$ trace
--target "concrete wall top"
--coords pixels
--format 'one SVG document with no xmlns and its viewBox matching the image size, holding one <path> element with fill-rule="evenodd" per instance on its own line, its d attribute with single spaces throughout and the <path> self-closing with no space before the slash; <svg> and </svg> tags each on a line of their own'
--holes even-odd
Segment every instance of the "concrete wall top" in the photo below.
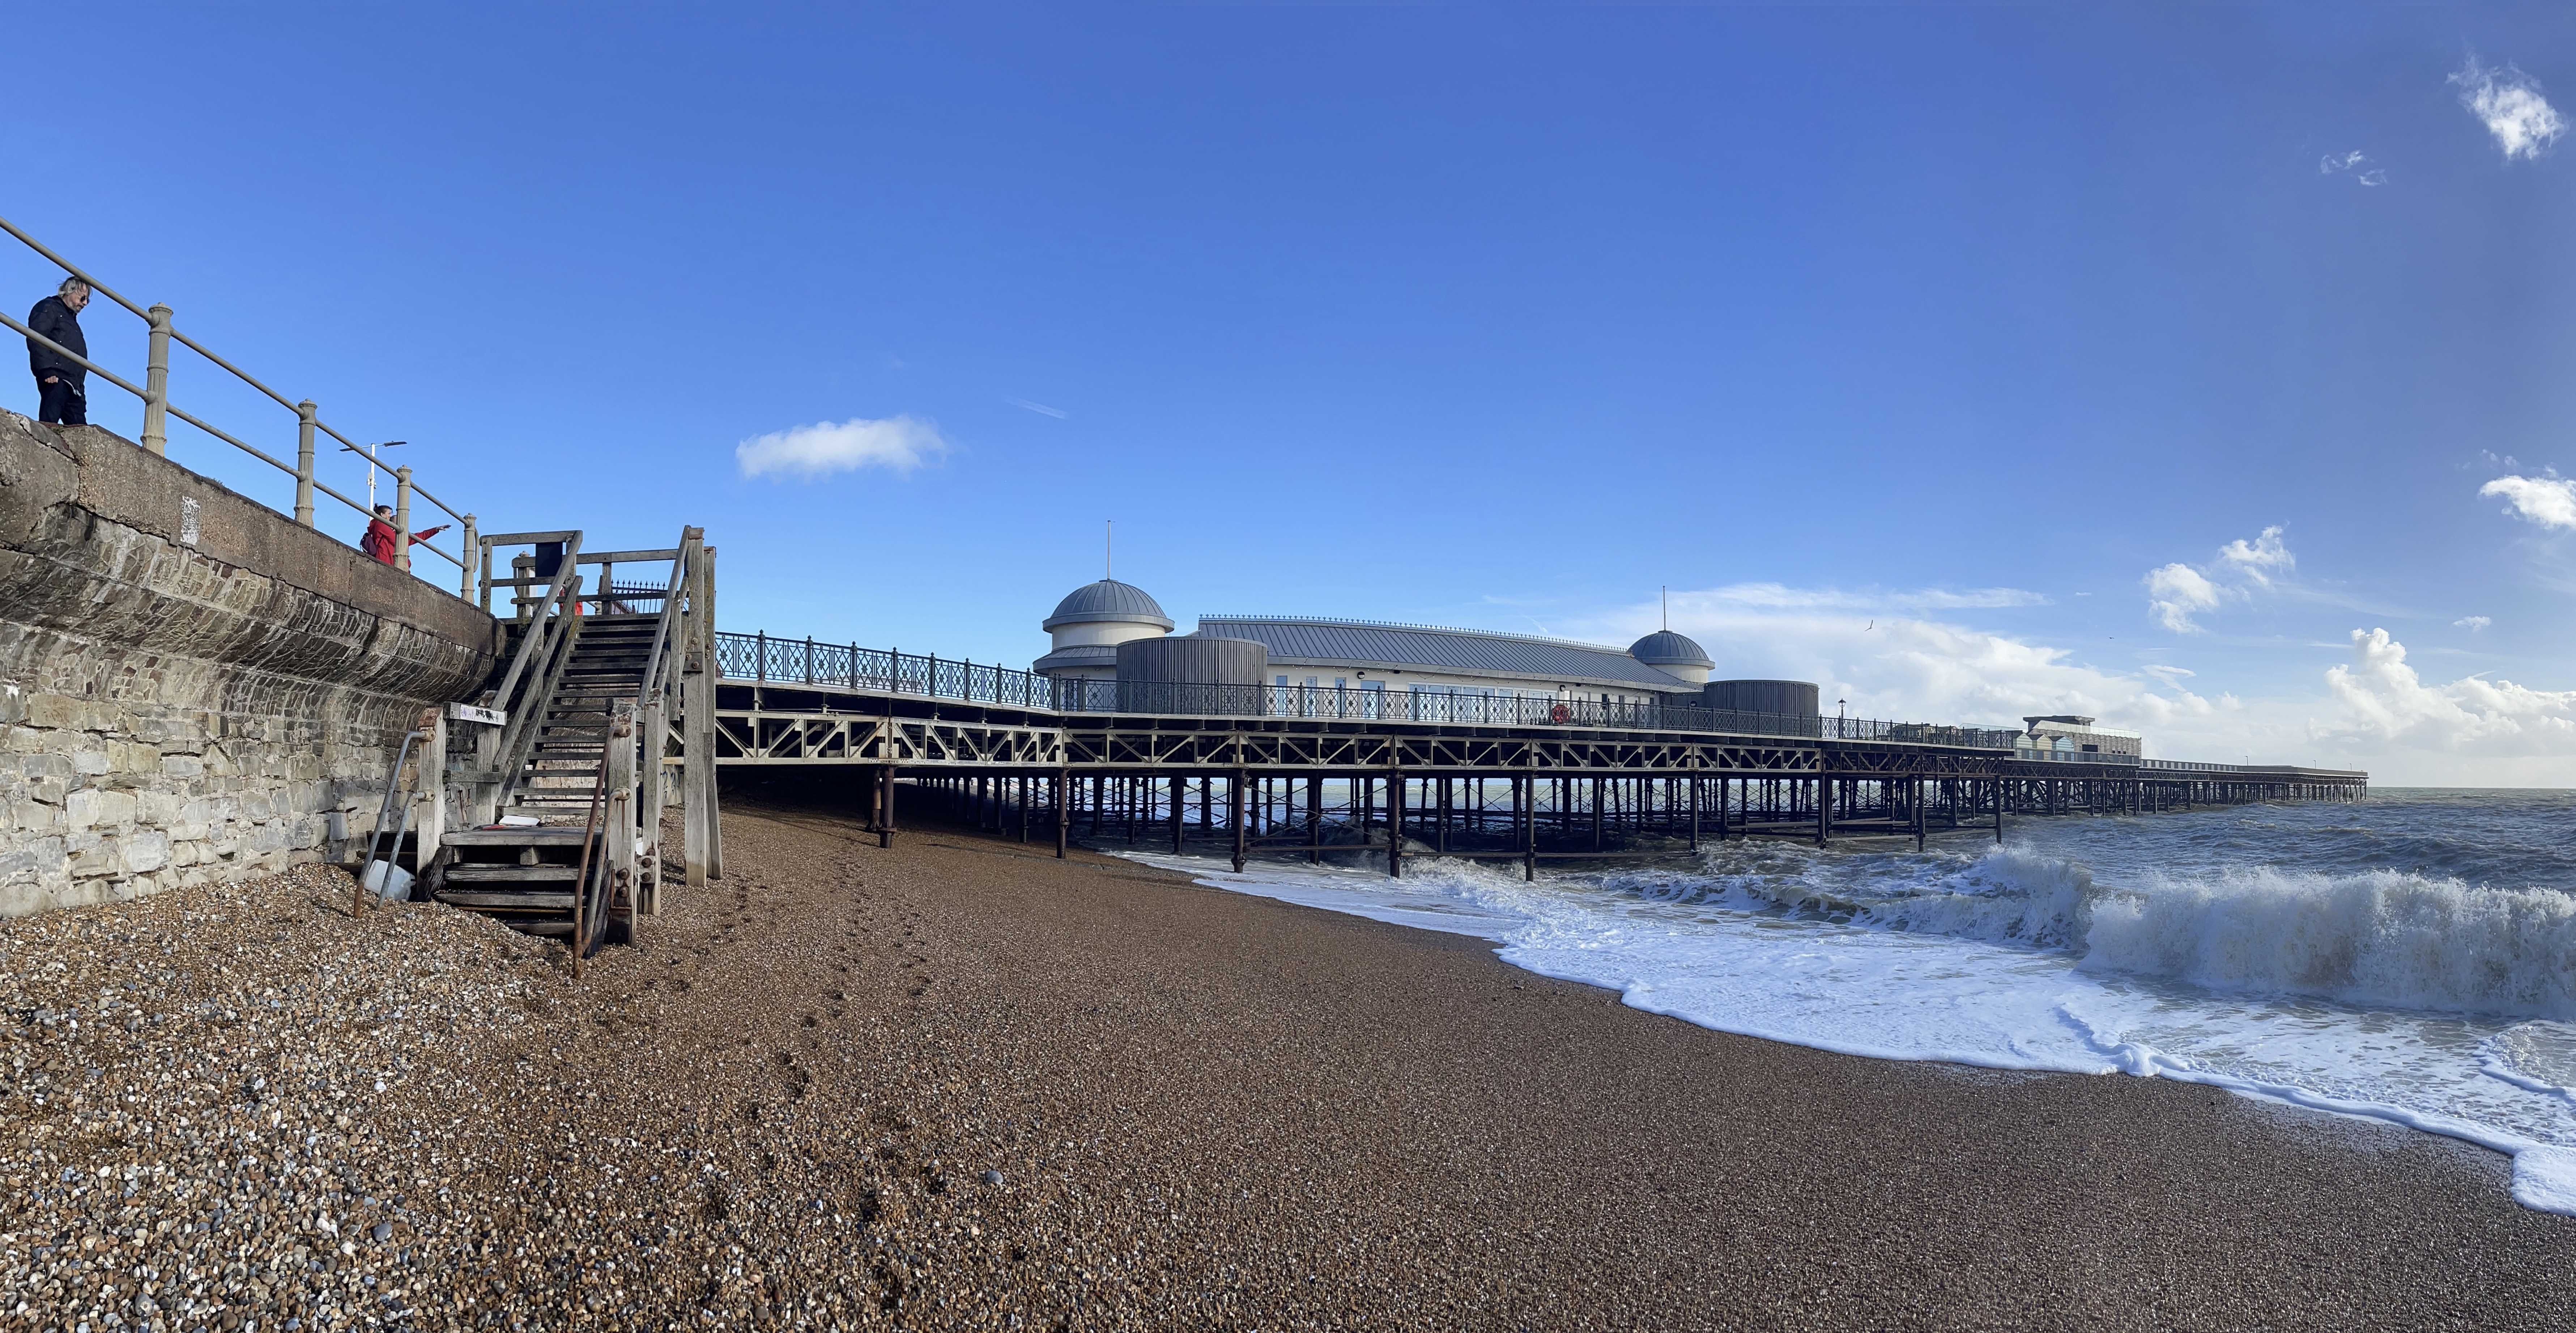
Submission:
<svg viewBox="0 0 2576 1333">
<path fill-rule="evenodd" d="M 502 641 L 499 623 L 479 608 L 413 575 L 376 562 L 363 552 L 99 428 L 45 426 L 16 413 L 0 409 L 0 548 L 31 554 L 67 555 L 65 544 L 48 531 L 69 505 L 208 557 L 483 653 L 497 652 Z M 13 616 L 76 628 L 91 610 L 73 595 L 57 605 L 13 606 Z"/>
</svg>

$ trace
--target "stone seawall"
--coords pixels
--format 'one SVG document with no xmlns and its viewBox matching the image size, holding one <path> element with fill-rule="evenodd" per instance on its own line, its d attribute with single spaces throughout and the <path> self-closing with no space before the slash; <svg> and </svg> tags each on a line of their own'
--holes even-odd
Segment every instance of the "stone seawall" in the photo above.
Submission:
<svg viewBox="0 0 2576 1333">
<path fill-rule="evenodd" d="M 485 682 L 498 652 L 499 626 L 478 608 L 98 428 L 52 428 L 0 410 L 0 916 L 127 897 L 339 855 L 370 827 L 395 748 L 425 708 L 467 698 Z"/>
</svg>

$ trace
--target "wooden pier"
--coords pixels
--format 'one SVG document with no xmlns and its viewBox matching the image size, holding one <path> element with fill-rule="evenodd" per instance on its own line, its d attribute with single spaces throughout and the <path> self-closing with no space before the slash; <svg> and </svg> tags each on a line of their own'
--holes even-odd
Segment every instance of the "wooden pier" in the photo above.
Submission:
<svg viewBox="0 0 2576 1333">
<path fill-rule="evenodd" d="M 1933 835 L 1971 829 L 2001 840 L 2011 818 L 2079 814 L 2144 814 L 2271 800 L 2356 800 L 2368 793 L 2366 772 L 2016 754 L 2008 732 L 1821 719 L 1710 718 L 1685 710 L 1461 720 L 1421 717 L 1380 697 L 1353 711 L 1262 690 L 1141 695 L 990 667 L 758 636 L 718 635 L 714 754 L 720 768 L 840 768 L 855 776 L 862 810 L 883 843 L 892 843 L 897 783 L 940 800 L 952 815 L 1007 835 L 1139 845 L 1229 849 L 1237 869 L 1257 850 L 1321 857 L 1370 848 L 1399 876 L 1408 853 L 1519 861 L 1530 878 L 1540 860 L 1675 855 L 1726 838 L 1907 839 L 1920 849 Z"/>
</svg>

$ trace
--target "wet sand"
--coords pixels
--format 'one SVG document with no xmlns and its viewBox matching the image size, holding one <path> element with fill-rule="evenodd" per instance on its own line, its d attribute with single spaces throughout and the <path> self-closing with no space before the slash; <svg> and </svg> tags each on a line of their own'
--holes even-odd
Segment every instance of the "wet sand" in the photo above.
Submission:
<svg viewBox="0 0 2576 1333">
<path fill-rule="evenodd" d="M 411 974 L 473 977 L 470 1005 L 508 991 L 509 1021 L 447 1021 L 426 998 L 366 1033 L 406 1062 L 380 1095 L 364 1079 L 302 1094 L 330 1100 L 251 1156 L 301 1151 L 292 1177 L 189 1162 L 145 1130 L 114 1144 L 71 1123 L 82 1087 L 69 1073 L 37 1119 L 17 1100 L 0 1135 L 11 1180 L 60 1179 L 31 1149 L 170 1162 L 205 1178 L 172 1215 L 230 1196 L 273 1224 L 239 1241 L 219 1226 L 157 1263 L 181 1274 L 230 1252 L 288 1245 L 258 1292 L 237 1284 L 167 1326 L 325 1327 L 359 1307 L 408 1327 L 1426 1328 L 2567 1328 L 2576 1307 L 2576 1223 L 2513 1205 L 2502 1157 L 2409 1131 L 2276 1109 L 2201 1087 L 2124 1077 L 2018 1075 L 1858 1059 L 1710 1032 L 1622 1007 L 1610 993 L 1513 971 L 1482 944 L 1208 889 L 1130 863 L 929 828 L 886 851 L 834 814 L 728 795 L 728 878 L 647 923 L 641 948 L 607 952 L 576 985 L 555 952 L 512 949 L 489 924 L 418 906 L 352 925 L 316 893 L 195 902 L 179 995 L 256 983 L 223 931 L 330 946 L 360 931 Z M 1 1281 L 22 1290 L 31 1239 L 81 1232 L 155 1256 L 170 1232 L 120 1242 L 113 1219 L 142 1196 L 11 1200 Z M 80 1039 L 108 1082 L 155 1077 L 111 1023 Z M 198 1127 L 240 1108 L 235 1071 L 207 1078 Z M 143 939 L 142 903 L 88 909 L 97 928 Z M 43 957 L 20 923 L 0 923 L 21 986 Z M 303 1214 L 340 1209 L 326 1237 Z"/>
</svg>

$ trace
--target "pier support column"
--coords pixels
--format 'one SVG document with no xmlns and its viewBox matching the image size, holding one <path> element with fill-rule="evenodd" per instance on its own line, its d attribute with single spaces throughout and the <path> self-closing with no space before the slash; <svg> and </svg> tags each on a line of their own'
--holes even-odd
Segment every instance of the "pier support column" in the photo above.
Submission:
<svg viewBox="0 0 2576 1333">
<path fill-rule="evenodd" d="M 1065 859 L 1067 855 L 1070 815 L 1067 803 L 1073 794 L 1074 786 L 1068 769 L 1060 768 L 1054 779 L 1053 801 L 1054 807 L 1054 852 L 1056 859 Z"/>
<path fill-rule="evenodd" d="M 1388 862 L 1388 872 L 1391 878 L 1401 878 L 1403 862 L 1404 826 L 1408 801 L 1408 780 L 1399 769 L 1389 775 L 1387 809 L 1390 836 Z"/>
<path fill-rule="evenodd" d="M 1186 777 L 1174 776 L 1168 780 L 1169 794 L 1169 821 L 1172 853 L 1177 856 L 1183 852 L 1184 827 L 1186 806 Z"/>
<path fill-rule="evenodd" d="M 1926 849 L 1925 783 L 1919 775 L 1910 781 L 1910 799 L 1913 832 L 1919 853 Z"/>
<path fill-rule="evenodd" d="M 1816 824 L 1815 845 L 1821 849 L 1827 845 L 1830 833 L 1831 811 L 1831 779 L 1820 774 L 1816 780 L 1815 795 Z"/>
<path fill-rule="evenodd" d="M 892 848 L 895 828 L 895 803 L 896 769 L 892 764 L 881 767 L 878 785 L 878 807 L 876 820 L 880 849 Z"/>
<path fill-rule="evenodd" d="M 1536 798 L 1538 780 L 1534 773 L 1513 778 L 1519 815 L 1518 831 L 1522 845 L 1524 876 L 1525 882 L 1535 880 Z"/>
<path fill-rule="evenodd" d="M 1306 779 L 1308 802 L 1306 820 L 1310 864 L 1320 864 L 1322 817 L 1323 813 L 1322 776 L 1311 775 Z"/>
<path fill-rule="evenodd" d="M 1232 868 L 1238 874 L 1243 871 L 1248 855 L 1247 795 L 1248 773 L 1238 768 L 1230 783 L 1229 800 L 1229 813 L 1233 835 Z"/>
</svg>

